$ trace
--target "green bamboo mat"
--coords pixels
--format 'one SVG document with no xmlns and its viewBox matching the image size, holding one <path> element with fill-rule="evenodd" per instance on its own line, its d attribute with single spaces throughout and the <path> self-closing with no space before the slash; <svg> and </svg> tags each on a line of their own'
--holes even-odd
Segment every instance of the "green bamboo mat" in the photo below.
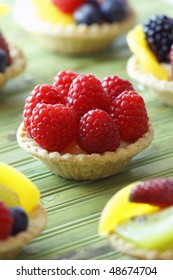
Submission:
<svg viewBox="0 0 173 280">
<path fill-rule="evenodd" d="M 46 230 L 41 235 L 26 246 L 17 258 L 20 259 L 128 259 L 128 256 L 124 256 L 119 253 L 112 250 L 106 240 L 97 235 L 97 231 L 100 214 L 104 206 L 117 190 L 134 181 L 154 177 L 173 176 L 173 136 L 172 129 L 173 109 L 172 109 L 161 104 L 150 90 L 146 90 L 137 84 L 134 84 L 138 92 L 144 97 L 151 121 L 155 130 L 155 137 L 150 147 L 133 158 L 129 164 L 120 174 L 103 180 L 92 182 L 77 182 L 61 178 L 51 174 L 38 160 L 34 159 L 21 149 L 19 147 L 16 141 L 16 131 L 22 120 L 22 112 L 25 100 L 29 93 L 37 83 L 52 83 L 54 75 L 60 70 L 65 69 L 77 71 L 83 73 L 92 73 L 101 79 L 105 76 L 110 75 L 118 75 L 124 78 L 128 78 L 126 72 L 126 62 L 130 54 L 125 42 L 125 37 L 122 37 L 114 44 L 104 52 L 89 56 L 67 57 L 49 52 L 39 45 L 32 36 L 28 34 L 18 26 L 13 20 L 11 13 L 10 13 L 2 19 L 0 24 L 2 29 L 8 40 L 17 44 L 23 48 L 27 59 L 27 68 L 23 74 L 9 82 L 0 94 L 0 161 L 10 164 L 22 172 L 32 180 L 41 191 L 41 200 L 47 212 L 48 218 L 48 222 Z M 171 16 L 173 7 L 159 1 L 152 1 L 148 0 L 142 1 L 132 0 L 131 2 L 137 13 L 137 22 L 146 19 L 149 15 L 163 13 Z M 8 2 L 13 8 L 14 1 L 9 0 L 4 2 Z"/>
</svg>

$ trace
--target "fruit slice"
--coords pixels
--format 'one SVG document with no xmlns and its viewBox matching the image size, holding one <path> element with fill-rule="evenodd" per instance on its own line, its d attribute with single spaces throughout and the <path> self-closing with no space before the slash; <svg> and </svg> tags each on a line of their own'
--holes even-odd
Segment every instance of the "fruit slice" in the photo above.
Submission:
<svg viewBox="0 0 173 280">
<path fill-rule="evenodd" d="M 1 162 L 0 163 L 0 185 L 9 189 L 13 192 L 17 194 L 20 204 L 20 205 L 27 213 L 29 212 L 38 205 L 40 197 L 40 195 L 39 191 L 36 187 L 26 176 L 10 166 Z"/>
<path fill-rule="evenodd" d="M 8 188 L 1 185 L 0 186 L 0 201 L 2 201 L 8 208 L 16 206 L 20 206 L 20 201 L 18 196 L 15 192 Z"/>
<path fill-rule="evenodd" d="M 8 11 L 9 10 L 9 6 L 6 4 L 0 4 L 0 17 L 5 15 Z"/>
<path fill-rule="evenodd" d="M 159 207 L 148 205 L 150 204 L 145 204 L 129 202 L 128 200 L 130 191 L 131 191 L 132 187 L 133 187 L 141 182 L 136 182 L 132 184 L 131 184 L 117 192 L 109 201 L 103 210 L 101 216 L 99 224 L 99 234 L 103 235 L 107 235 L 112 232 L 113 232 L 116 226 L 120 223 L 134 216 L 153 212 L 159 209 L 157 208 Z"/>
<path fill-rule="evenodd" d="M 32 2 L 35 8 L 37 16 L 41 18 L 44 21 L 48 21 L 55 24 L 58 23 L 65 25 L 72 23 L 74 23 L 74 20 L 71 14 L 66 14 L 62 12 L 49 0 L 32 0 Z"/>
<path fill-rule="evenodd" d="M 173 208 L 172 206 L 152 214 L 141 216 L 139 216 L 126 222 L 122 224 L 117 226 L 116 232 L 124 238 L 134 243 L 138 246 L 143 248 L 154 249 L 164 249 L 172 247 L 173 241 Z"/>
<path fill-rule="evenodd" d="M 150 73 L 157 77 L 158 79 L 169 80 L 169 76 L 168 73 L 161 65 L 157 60 L 155 56 L 151 50 L 150 50 L 144 37 L 144 34 L 141 25 L 137 25 L 135 28 L 128 32 L 127 37 L 127 41 L 128 45 L 131 50 L 137 57 L 144 69 L 147 73 Z"/>
</svg>

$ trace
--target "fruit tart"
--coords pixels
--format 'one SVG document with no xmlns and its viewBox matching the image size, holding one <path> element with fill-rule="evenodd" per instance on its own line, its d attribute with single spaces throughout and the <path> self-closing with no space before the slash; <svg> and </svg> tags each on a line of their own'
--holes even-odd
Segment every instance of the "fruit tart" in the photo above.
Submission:
<svg viewBox="0 0 173 280">
<path fill-rule="evenodd" d="M 127 33 L 127 42 L 129 47 L 133 54 L 133 55 L 129 60 L 127 64 L 127 71 L 129 76 L 141 84 L 151 89 L 155 92 L 157 97 L 166 105 L 173 106 L 173 50 L 173 18 L 168 17 L 164 15 L 156 15 L 146 20 L 142 25 L 140 24 Z"/>
<path fill-rule="evenodd" d="M 1 30 L 0 31 L 0 88 L 10 79 L 16 76 L 20 73 L 22 72 L 25 67 L 25 58 L 23 53 L 21 49 L 18 47 L 12 44 L 7 42 Z M 2 16 L 7 9 L 7 5 L 0 4 L 0 17 Z"/>
<path fill-rule="evenodd" d="M 17 132 L 17 139 L 19 144 L 22 148 L 33 156 L 41 160 L 46 167 L 52 172 L 56 174 L 69 179 L 84 180 L 91 180 L 104 178 L 116 174 L 126 166 L 132 157 L 147 147 L 151 142 L 153 138 L 153 131 L 146 109 L 143 98 L 134 90 L 131 83 L 116 76 L 109 76 L 100 81 L 97 77 L 92 74 L 81 74 L 71 71 L 59 71 L 55 77 L 53 85 L 47 84 L 37 85 L 26 100 L 23 116 L 23 122 L 20 126 Z"/>
<path fill-rule="evenodd" d="M 46 223 L 46 216 L 45 211 L 40 204 L 40 195 L 39 191 L 36 187 L 28 178 L 18 171 L 11 166 L 4 163 L 0 162 L 0 259 L 13 259 L 20 251 L 24 245 L 25 245 L 42 232 L 45 227 Z"/>
<path fill-rule="evenodd" d="M 129 29 L 135 21 L 135 13 L 129 5 L 127 1 L 123 0 L 106 0 L 102 1 L 92 0 L 27 0 L 17 0 L 14 12 L 14 18 L 20 25 L 28 31 L 36 35 L 36 36 L 42 43 L 45 46 L 49 49 L 67 54 L 81 54 L 93 52 L 104 49 L 106 47 L 111 43 L 121 34 Z"/>
<path fill-rule="evenodd" d="M 108 238 L 112 246 L 117 250 L 125 254 L 141 259 L 173 259 L 173 177 L 168 178 L 159 178 L 136 182 L 129 185 L 120 190 L 110 199 L 104 208 L 101 215 L 99 225 L 99 234 Z"/>
</svg>

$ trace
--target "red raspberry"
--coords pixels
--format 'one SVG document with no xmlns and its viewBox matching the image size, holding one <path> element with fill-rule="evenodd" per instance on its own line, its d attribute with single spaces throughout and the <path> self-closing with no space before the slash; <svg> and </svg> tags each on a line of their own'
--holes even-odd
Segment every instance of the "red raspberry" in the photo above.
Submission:
<svg viewBox="0 0 173 280">
<path fill-rule="evenodd" d="M 80 74 L 70 71 L 60 71 L 62 72 L 58 72 L 54 79 L 54 84 L 53 84 L 57 89 L 59 93 L 61 96 L 61 103 L 66 104 L 66 101 L 70 86 L 74 78 L 75 78 Z"/>
<path fill-rule="evenodd" d="M 13 219 L 10 211 L 4 204 L 3 202 L 0 202 L 0 239 L 3 240 L 7 239 L 10 235 L 12 230 L 13 223 Z"/>
<path fill-rule="evenodd" d="M 90 110 L 98 108 L 107 111 L 109 111 L 110 101 L 103 89 L 101 83 L 95 76 L 90 74 L 88 75 L 81 74 L 76 78 L 74 79 L 70 87 L 70 88 L 67 99 L 67 105 L 72 108 L 77 112 L 79 118 L 84 115 L 84 114 Z"/>
<path fill-rule="evenodd" d="M 140 203 L 145 203 L 161 207 L 167 207 L 173 205 L 173 178 L 155 178 L 157 179 L 153 179 L 142 182 L 134 187 L 132 189 L 129 198 L 130 201 Z"/>
<path fill-rule="evenodd" d="M 148 117 L 143 98 L 134 91 L 125 91 L 117 97 L 112 103 L 110 107 L 110 114 L 114 120 L 118 125 L 120 131 L 120 135 L 121 139 L 130 142 L 134 142 L 146 132 L 147 132 L 148 128 Z"/>
<path fill-rule="evenodd" d="M 59 152 L 66 148 L 75 138 L 78 124 L 77 119 L 76 112 L 69 108 L 61 104 L 54 105 L 50 104 L 38 104 L 33 111 L 31 119 L 31 137 L 43 148 L 50 152 L 58 151 Z"/>
<path fill-rule="evenodd" d="M 67 13 L 72 13 L 81 5 L 87 2 L 87 0 L 52 0 L 52 1 L 62 12 Z"/>
<path fill-rule="evenodd" d="M 110 118 L 109 114 L 104 111 L 99 109 L 94 109 L 96 110 L 91 110 L 84 115 L 80 120 L 79 124 L 78 135 L 77 140 L 80 147 L 84 150 L 89 153 L 103 153 L 107 151 L 115 151 L 118 146 L 119 146 L 120 142 L 120 138 L 118 129 L 115 123 L 111 117 Z"/>
<path fill-rule="evenodd" d="M 134 89 L 131 83 L 127 80 L 120 79 L 118 76 L 109 76 L 111 77 L 106 77 L 102 82 L 103 89 L 104 89 L 106 93 L 110 96 L 112 102 L 118 95 L 120 95 L 123 91 L 128 90 L 134 90 Z"/>
<path fill-rule="evenodd" d="M 47 84 L 43 84 L 45 85 L 37 85 L 31 93 L 31 94 L 26 100 L 23 114 L 24 120 L 24 125 L 30 136 L 30 129 L 31 131 L 30 125 L 30 121 L 32 114 L 33 109 L 35 108 L 38 103 L 55 104 L 62 103 L 61 100 L 61 93 L 58 92 L 57 88 L 53 87 L 54 86 Z"/>
<path fill-rule="evenodd" d="M 3 49 L 7 56 L 7 65 L 8 67 L 11 63 L 11 60 L 9 48 L 7 43 L 2 33 L 0 31 L 0 48 Z"/>
</svg>

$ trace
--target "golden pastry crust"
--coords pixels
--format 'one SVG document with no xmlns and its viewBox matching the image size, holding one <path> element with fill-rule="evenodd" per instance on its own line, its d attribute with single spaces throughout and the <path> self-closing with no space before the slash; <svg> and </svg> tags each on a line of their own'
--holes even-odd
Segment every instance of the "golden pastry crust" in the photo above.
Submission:
<svg viewBox="0 0 173 280">
<path fill-rule="evenodd" d="M 12 259 L 18 254 L 22 247 L 23 246 L 29 242 L 41 233 L 44 229 L 46 225 L 46 213 L 44 209 L 41 205 L 39 205 L 30 213 L 29 218 L 29 225 L 26 231 L 20 233 L 15 236 L 11 236 L 7 239 L 2 241 L 1 239 L 0 242 L 0 259 Z"/>
<path fill-rule="evenodd" d="M 130 29 L 135 21 L 136 17 L 133 9 L 129 8 L 129 13 L 127 17 L 122 22 L 110 24 L 106 23 L 102 24 L 94 24 L 90 26 L 83 24 L 78 25 L 74 24 L 65 25 L 59 24 L 52 24 L 51 22 L 43 21 L 35 16 L 31 1 L 25 0 L 25 4 L 24 4 L 22 0 L 18 0 L 15 8 L 14 15 L 15 21 L 28 31 L 36 35 L 37 39 L 41 41 L 43 45 L 52 50 L 60 52 L 67 54 L 79 54 L 93 52 L 103 49 L 107 46 L 116 38 L 122 33 Z M 22 5 L 26 5 L 30 9 L 21 9 Z M 27 11 L 27 16 L 22 16 L 21 13 L 23 14 L 25 10 Z"/>
<path fill-rule="evenodd" d="M 110 234 L 110 236 L 108 238 L 112 247 L 116 250 L 122 253 L 133 257 L 138 259 L 147 260 L 173 260 L 173 249 L 168 249 L 163 251 L 157 250 L 151 250 L 137 247 L 136 245 L 132 243 L 127 241 L 116 234 L 114 233 L 115 234 Z"/>
<path fill-rule="evenodd" d="M 153 75 L 145 72 L 139 61 L 135 55 L 133 55 L 128 61 L 127 66 L 127 70 L 128 74 L 131 78 L 135 80 L 141 84 L 153 90 L 156 94 L 159 99 L 165 104 L 171 106 L 173 106 L 173 79 L 172 81 L 160 80 L 158 79 Z"/>
<path fill-rule="evenodd" d="M 16 46 L 12 45 L 9 45 L 10 54 L 12 61 L 11 65 L 7 67 L 6 66 L 5 72 L 1 73 L 0 74 L 0 88 L 10 79 L 16 76 L 21 73 L 24 69 L 26 65 L 26 61 L 23 53 L 21 49 Z"/>
<path fill-rule="evenodd" d="M 98 154 L 94 153 L 89 155 L 90 154 L 78 154 L 76 155 L 68 153 L 62 154 L 55 152 L 48 153 L 46 150 L 41 148 L 32 138 L 28 137 L 25 127 L 24 128 L 23 122 L 18 129 L 17 134 L 17 139 L 19 146 L 34 157 L 40 159 L 45 166 L 53 173 L 69 179 L 82 180 L 94 180 L 104 178 L 116 174 L 126 166 L 131 158 L 149 146 L 153 138 L 153 130 L 151 125 L 149 125 L 149 130 L 140 138 L 135 142 L 130 144 L 128 143 L 121 143 L 120 147 L 114 152 L 106 152 L 102 154 Z"/>
</svg>

